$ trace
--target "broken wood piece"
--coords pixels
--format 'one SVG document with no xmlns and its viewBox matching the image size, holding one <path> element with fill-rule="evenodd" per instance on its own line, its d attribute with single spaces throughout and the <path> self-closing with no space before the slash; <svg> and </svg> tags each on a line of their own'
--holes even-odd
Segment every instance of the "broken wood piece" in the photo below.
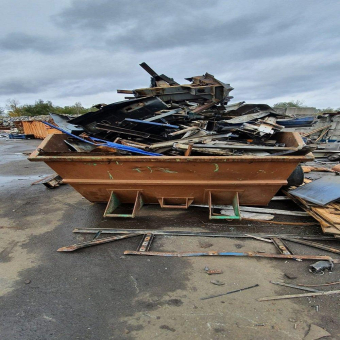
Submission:
<svg viewBox="0 0 340 340">
<path fill-rule="evenodd" d="M 340 281 L 335 281 L 337 282 L 332 282 L 321 284 L 312 284 L 314 285 L 306 284 L 297 284 L 298 286 L 311 287 L 327 286 L 332 285 L 340 284 Z"/>
<path fill-rule="evenodd" d="M 292 284 L 288 284 L 280 281 L 274 282 L 276 281 L 270 281 L 270 283 L 277 285 L 293 288 L 297 289 L 302 290 L 313 292 L 319 292 L 321 291 L 316 289 L 300 286 L 299 286 Z"/>
<path fill-rule="evenodd" d="M 321 172 L 334 172 L 334 170 L 323 167 L 304 166 L 301 166 L 302 169 L 304 173 L 308 173 L 312 171 Z"/>
<path fill-rule="evenodd" d="M 340 290 L 335 290 L 333 291 L 316 292 L 312 293 L 295 294 L 289 295 L 282 295 L 267 297 L 265 297 L 257 299 L 257 301 L 266 301 L 277 300 L 294 298 L 309 297 L 319 296 L 330 295 L 339 294 L 340 292 Z"/>
<path fill-rule="evenodd" d="M 193 148 L 193 143 L 189 143 L 189 144 L 186 151 L 185 150 L 184 156 L 188 156 L 186 157 L 190 156 Z"/>
<path fill-rule="evenodd" d="M 181 130 L 170 133 L 169 136 L 175 136 L 183 134 L 189 131 L 196 130 L 200 130 L 200 128 L 196 126 L 190 126 L 192 127 L 188 127 Z"/>
<path fill-rule="evenodd" d="M 64 184 L 63 182 L 63 178 L 61 176 L 57 175 L 53 177 L 42 182 L 42 184 L 46 186 L 46 187 L 50 189 L 54 189 L 58 187 L 62 184 Z"/>
<path fill-rule="evenodd" d="M 310 131 L 305 133 L 301 133 L 299 134 L 303 137 L 306 137 L 318 132 L 331 127 L 331 123 L 330 125 L 324 126 Z"/>
<path fill-rule="evenodd" d="M 46 181 L 51 179 L 55 177 L 57 175 L 55 174 L 51 174 L 53 175 L 49 175 L 38 180 L 31 183 L 31 185 L 34 185 L 39 184 L 43 181 Z"/>
<path fill-rule="evenodd" d="M 192 143 L 191 144 L 192 145 L 191 148 L 193 152 L 200 153 L 209 154 L 222 156 L 233 155 L 233 153 L 226 149 L 210 149 L 194 147 Z M 190 144 L 175 143 L 174 143 L 173 147 L 174 149 L 183 151 L 187 152 L 188 149 Z"/>
</svg>

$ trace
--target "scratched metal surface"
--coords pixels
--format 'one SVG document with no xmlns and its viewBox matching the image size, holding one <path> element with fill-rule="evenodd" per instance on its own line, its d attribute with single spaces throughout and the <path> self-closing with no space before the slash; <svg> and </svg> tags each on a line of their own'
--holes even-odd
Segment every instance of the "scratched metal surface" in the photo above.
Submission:
<svg viewBox="0 0 340 340">
<path fill-rule="evenodd" d="M 290 191 L 292 195 L 302 198 L 310 202 L 318 204 L 323 206 L 340 198 L 340 176 L 330 175 L 323 177 L 319 179 Z"/>
</svg>

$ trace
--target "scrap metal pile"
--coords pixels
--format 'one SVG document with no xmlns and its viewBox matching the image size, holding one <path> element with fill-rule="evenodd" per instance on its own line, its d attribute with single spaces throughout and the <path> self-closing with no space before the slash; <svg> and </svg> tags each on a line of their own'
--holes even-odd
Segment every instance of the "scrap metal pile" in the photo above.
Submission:
<svg viewBox="0 0 340 340">
<path fill-rule="evenodd" d="M 52 118 L 62 131 L 71 137 L 65 140 L 71 151 L 84 152 L 96 151 L 101 152 L 112 152 L 119 155 L 139 154 L 156 156 L 205 155 L 225 156 L 254 155 L 262 156 L 273 155 L 303 155 L 311 151 L 311 146 L 297 147 L 287 146 L 281 142 L 278 133 L 284 129 L 283 125 L 277 124 L 277 119 L 283 116 L 266 104 L 246 104 L 242 102 L 229 105 L 231 86 L 220 81 L 210 74 L 186 78 L 190 83 L 181 85 L 172 79 L 163 74 L 159 75 L 145 63 L 139 65 L 151 75 L 151 87 L 131 90 L 118 90 L 118 93 L 131 94 L 122 101 L 107 105 L 103 104 L 94 105 L 97 111 L 88 113 L 70 120 L 66 117 L 52 114 Z"/>
</svg>

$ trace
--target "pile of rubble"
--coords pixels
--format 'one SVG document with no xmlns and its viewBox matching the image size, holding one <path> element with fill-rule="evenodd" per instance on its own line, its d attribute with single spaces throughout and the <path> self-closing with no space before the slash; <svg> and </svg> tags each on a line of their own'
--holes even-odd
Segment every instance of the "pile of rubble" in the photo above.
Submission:
<svg viewBox="0 0 340 340">
<path fill-rule="evenodd" d="M 69 120 L 68 117 L 52 114 L 52 118 L 62 131 L 70 136 L 66 142 L 72 151 L 87 152 L 100 146 L 105 147 L 106 151 L 121 155 L 139 154 L 160 156 L 199 155 L 235 156 L 252 154 L 256 156 L 279 155 L 303 155 L 313 150 L 313 145 L 294 147 L 281 142 L 280 134 L 284 129 L 284 121 L 289 119 L 266 104 L 247 104 L 243 102 L 227 105 L 231 98 L 230 93 L 233 89 L 230 85 L 217 80 L 213 75 L 208 74 L 186 78 L 191 84 L 180 84 L 163 74 L 159 75 L 145 63 L 140 64 L 151 76 L 151 87 L 131 90 L 118 90 L 118 93 L 128 94 L 124 101 L 116 102 L 108 105 L 104 104 L 96 104 L 97 111 L 88 113 Z M 283 124 L 278 124 L 279 118 Z"/>
</svg>

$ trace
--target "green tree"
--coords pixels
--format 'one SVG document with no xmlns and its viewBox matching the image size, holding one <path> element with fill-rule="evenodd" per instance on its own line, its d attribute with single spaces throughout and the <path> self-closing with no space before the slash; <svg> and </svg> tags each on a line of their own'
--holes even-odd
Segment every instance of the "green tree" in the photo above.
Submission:
<svg viewBox="0 0 340 340">
<path fill-rule="evenodd" d="M 44 102 L 43 100 L 39 99 L 40 100 L 36 101 L 34 105 L 30 105 L 28 104 L 23 106 L 22 109 L 25 116 L 34 116 L 47 115 L 51 112 L 53 112 L 54 108 L 52 102 L 50 101 Z"/>
<path fill-rule="evenodd" d="M 10 99 L 7 101 L 6 108 L 8 112 L 8 115 L 11 117 L 15 117 L 22 116 L 23 114 L 23 112 L 18 100 L 14 99 Z"/>
<path fill-rule="evenodd" d="M 29 116 L 33 117 L 36 116 L 47 115 L 50 113 L 56 113 L 65 115 L 69 116 L 70 115 L 80 115 L 86 113 L 90 111 L 96 111 L 95 109 L 83 107 L 80 102 L 76 102 L 74 105 L 61 107 L 62 106 L 54 106 L 51 101 L 45 101 L 40 99 L 35 102 L 35 104 L 30 104 L 20 105 L 18 100 L 13 99 L 9 99 L 6 108 L 8 111 L 8 115 L 12 117 L 25 116 Z"/>
<path fill-rule="evenodd" d="M 335 109 L 333 108 L 329 107 L 324 109 L 319 109 L 317 110 L 319 114 L 320 113 L 331 113 L 340 112 L 340 108 Z"/>
<path fill-rule="evenodd" d="M 273 105 L 273 108 L 287 108 L 291 107 L 300 108 L 306 107 L 303 103 L 302 101 L 296 100 L 297 101 L 281 102 L 277 103 Z"/>
</svg>

